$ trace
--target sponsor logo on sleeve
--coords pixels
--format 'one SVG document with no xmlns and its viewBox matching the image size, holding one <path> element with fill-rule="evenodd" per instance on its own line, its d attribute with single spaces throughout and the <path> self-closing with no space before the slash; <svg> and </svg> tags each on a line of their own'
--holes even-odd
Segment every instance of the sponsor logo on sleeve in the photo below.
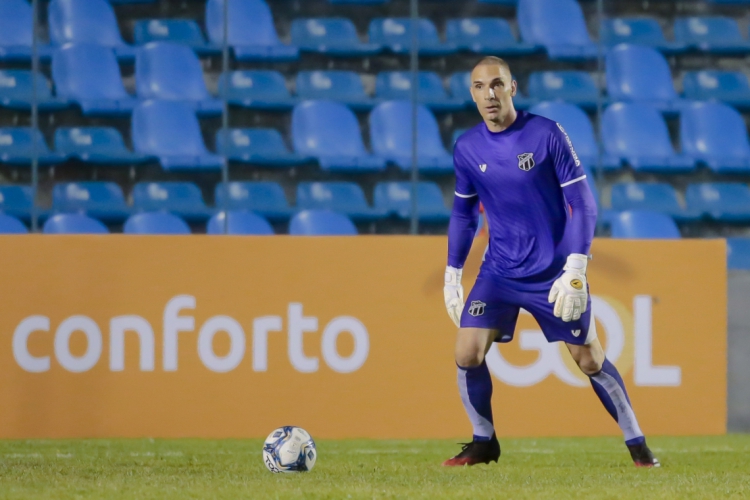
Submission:
<svg viewBox="0 0 750 500">
<path fill-rule="evenodd" d="M 568 135 L 563 127 L 558 123 L 556 123 L 557 126 L 564 135 L 568 146 L 574 160 L 576 166 L 578 167 L 582 166 L 578 156 Z"/>
</svg>

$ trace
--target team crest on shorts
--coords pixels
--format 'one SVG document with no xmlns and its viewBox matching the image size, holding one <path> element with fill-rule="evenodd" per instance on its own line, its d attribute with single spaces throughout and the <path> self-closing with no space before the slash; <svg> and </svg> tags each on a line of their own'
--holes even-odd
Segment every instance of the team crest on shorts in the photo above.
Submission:
<svg viewBox="0 0 750 500">
<path fill-rule="evenodd" d="M 525 153 L 517 155 L 519 161 L 518 166 L 521 170 L 525 171 L 529 171 L 535 166 L 535 162 L 533 158 L 533 153 Z"/>
<path fill-rule="evenodd" d="M 476 300 L 478 301 L 472 301 L 468 310 L 468 313 L 474 317 L 484 315 L 486 303 Z"/>
</svg>

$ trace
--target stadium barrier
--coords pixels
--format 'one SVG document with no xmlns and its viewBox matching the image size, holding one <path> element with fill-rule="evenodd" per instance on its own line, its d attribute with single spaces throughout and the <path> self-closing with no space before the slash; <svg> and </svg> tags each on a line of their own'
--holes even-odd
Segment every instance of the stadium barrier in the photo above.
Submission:
<svg viewBox="0 0 750 500">
<path fill-rule="evenodd" d="M 263 437 L 279 425 L 301 425 L 319 438 L 454 438 L 471 434 L 456 389 L 453 349 L 455 328 L 444 310 L 442 292 L 446 240 L 442 237 L 361 237 L 357 238 L 60 236 L 0 237 L 3 313 L 0 317 L 0 438 L 151 437 Z M 724 433 L 726 428 L 726 288 L 725 251 L 723 240 L 631 241 L 602 239 L 595 242 L 589 276 L 599 337 L 626 380 L 642 428 L 648 434 L 683 435 Z M 561 344 L 547 344 L 532 317 L 521 314 L 514 342 L 491 350 L 487 360 L 495 379 L 495 420 L 501 436 L 577 436 L 620 434 Z M 476 275 L 486 241 L 477 240 L 463 276 L 467 295 Z"/>
</svg>

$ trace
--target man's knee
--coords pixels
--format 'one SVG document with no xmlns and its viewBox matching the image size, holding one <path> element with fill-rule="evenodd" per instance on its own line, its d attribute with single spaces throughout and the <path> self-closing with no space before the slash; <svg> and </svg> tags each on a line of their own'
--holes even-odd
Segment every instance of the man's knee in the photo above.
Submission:
<svg viewBox="0 0 750 500">
<path fill-rule="evenodd" d="M 580 359 L 577 363 L 581 371 L 585 374 L 589 376 L 594 375 L 599 372 L 600 372 L 602 368 L 602 364 L 592 357 L 587 357 Z"/>
<path fill-rule="evenodd" d="M 470 346 L 457 346 L 455 354 L 455 360 L 458 366 L 465 368 L 470 368 L 480 366 L 484 359 L 484 352 L 476 346 Z"/>
<path fill-rule="evenodd" d="M 484 360 L 486 351 L 494 338 L 495 338 L 494 331 L 482 329 L 460 329 L 458 335 L 455 351 L 455 361 L 459 366 L 467 368 L 475 367 L 481 365 Z"/>
</svg>

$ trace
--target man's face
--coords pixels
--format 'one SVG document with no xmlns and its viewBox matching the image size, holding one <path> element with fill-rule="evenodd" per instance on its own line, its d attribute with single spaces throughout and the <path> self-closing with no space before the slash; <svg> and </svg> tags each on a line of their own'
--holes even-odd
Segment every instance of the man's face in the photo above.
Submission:
<svg viewBox="0 0 750 500">
<path fill-rule="evenodd" d="M 517 83 L 512 78 L 507 68 L 499 64 L 488 64 L 475 67 L 471 75 L 471 94 L 483 119 L 494 122 L 500 121 L 513 106 L 512 99 L 517 90 Z"/>
</svg>

